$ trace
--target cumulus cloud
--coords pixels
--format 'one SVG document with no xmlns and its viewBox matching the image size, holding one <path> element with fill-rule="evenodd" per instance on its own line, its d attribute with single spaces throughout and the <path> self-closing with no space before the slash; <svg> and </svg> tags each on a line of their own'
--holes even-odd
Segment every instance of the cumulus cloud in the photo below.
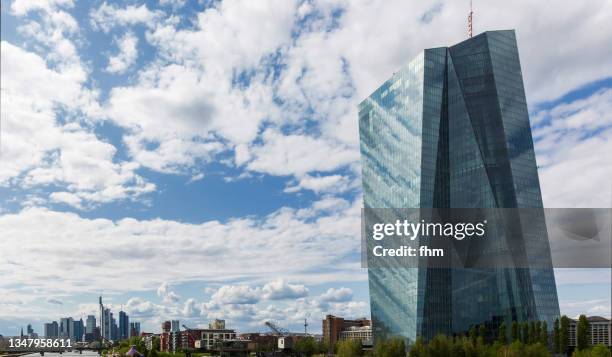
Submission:
<svg viewBox="0 0 612 357">
<path fill-rule="evenodd" d="M 195 280 L 216 282 L 231 279 L 263 279 L 270 282 L 261 288 L 261 296 L 271 299 L 303 296 L 308 292 L 304 285 L 289 283 L 290 280 L 326 282 L 337 279 L 356 280 L 363 279 L 363 273 L 350 264 L 359 251 L 360 201 L 355 202 L 341 210 L 324 211 L 319 216 L 308 213 L 311 208 L 297 209 L 283 208 L 262 218 L 241 218 L 223 222 L 213 221 L 191 224 L 161 219 L 143 220 L 127 218 L 116 221 L 84 218 L 73 213 L 53 211 L 41 208 L 26 208 L 19 212 L 0 216 L 0 229 L 4 234 L 0 244 L 4 256 L 10 256 L 13 263 L 24 264 L 34 261 L 39 262 L 28 270 L 25 277 L 7 261 L 0 260 L 0 270 L 6 278 L 0 284 L 7 288 L 8 281 L 20 281 L 24 289 L 35 286 L 39 293 L 52 292 L 60 285 L 67 293 L 121 290 L 125 282 L 123 276 L 140 276 L 130 282 L 130 290 L 145 290 L 152 285 L 159 286 L 158 295 L 173 302 L 176 298 L 167 283 L 159 285 L 159 281 L 176 282 Z M 56 279 L 49 279 L 49 272 L 61 271 L 67 264 L 82 273 L 63 277 L 59 284 Z M 276 281 L 279 266 L 283 267 L 287 281 Z M 218 293 L 220 297 L 232 297 L 235 292 L 229 288 Z M 221 277 L 218 273 L 219 269 L 225 272 Z M 77 245 L 73 237 L 79 237 Z"/>
<path fill-rule="evenodd" d="M 560 308 L 563 313 L 564 314 L 570 317 L 575 318 L 582 314 L 586 314 L 588 316 L 595 315 L 607 317 L 611 316 L 611 312 L 612 300 L 608 299 L 598 299 L 576 300 L 560 300 Z"/>
<path fill-rule="evenodd" d="M 246 166 L 251 170 L 268 173 L 275 175 L 304 175 L 312 171 L 328 171 L 338 169 L 349 163 L 358 159 L 359 152 L 342 146 L 306 135 L 284 135 L 276 131 L 268 130 L 262 136 L 264 144 L 252 148 L 255 159 Z"/>
<path fill-rule="evenodd" d="M 320 298 L 322 301 L 329 302 L 339 302 L 350 301 L 353 296 L 353 291 L 348 288 L 342 287 L 337 289 L 335 288 L 331 288 L 321 295 Z"/>
<path fill-rule="evenodd" d="M 348 176 L 342 175 L 328 175 L 324 176 L 318 175 L 314 176 L 306 175 L 299 178 L 298 182 L 285 188 L 285 192 L 290 193 L 297 192 L 304 189 L 313 191 L 316 193 L 332 193 L 337 194 L 342 193 L 351 188 L 357 188 L 358 186 L 356 180 L 351 180 Z"/>
<path fill-rule="evenodd" d="M 612 89 L 602 89 L 583 99 L 557 105 L 549 109 L 537 112 L 533 119 L 535 127 L 533 131 L 537 160 L 540 167 L 540 176 L 542 183 L 543 200 L 546 207 L 609 207 L 612 203 L 612 163 L 608 157 L 612 149 L 612 120 L 609 114 L 612 109 Z"/>
<path fill-rule="evenodd" d="M 308 294 L 308 289 L 304 285 L 294 284 L 290 284 L 283 279 L 279 279 L 266 284 L 262 287 L 263 297 L 266 299 L 272 300 L 293 299 L 303 297 Z"/>
<path fill-rule="evenodd" d="M 223 286 L 212 295 L 212 302 L 218 304 L 253 304 L 259 301 L 260 297 L 259 290 L 258 289 L 254 289 L 247 285 L 227 285 Z"/>
<path fill-rule="evenodd" d="M 163 299 L 161 300 L 165 303 L 174 303 L 180 300 L 180 296 L 170 289 L 168 283 L 164 282 L 158 287 L 157 291 L 157 295 Z"/>
<path fill-rule="evenodd" d="M 3 129 L 2 152 L 3 164 L 0 170 L 0 186 L 14 185 L 28 188 L 53 184 L 63 186 L 65 190 L 52 194 L 50 198 L 53 202 L 61 202 L 77 207 L 85 206 L 82 201 L 99 203 L 138 196 L 154 190 L 155 186 L 147 182 L 135 172 L 139 165 L 128 162 L 115 162 L 116 147 L 99 139 L 84 123 L 68 120 L 69 116 L 60 119 L 56 107 L 61 106 L 67 112 L 89 112 L 95 115 L 96 107 L 92 93 L 83 87 L 83 78 L 72 71 L 55 70 L 48 68 L 43 58 L 2 40 L 1 47 L 3 111 Z"/>
<path fill-rule="evenodd" d="M 152 11 L 144 4 L 139 6 L 133 5 L 129 5 L 125 7 L 121 7 L 105 2 L 97 8 L 93 9 L 90 13 L 90 23 L 94 29 L 100 29 L 108 33 L 114 26 L 131 26 L 141 24 L 148 26 L 152 26 L 157 23 L 162 15 L 160 12 Z"/>
<path fill-rule="evenodd" d="M 201 304 L 201 317 L 209 319 L 221 318 L 226 319 L 226 323 L 236 324 L 247 330 L 254 328 L 261 329 L 266 321 L 275 321 L 280 325 L 289 329 L 302 328 L 304 319 L 317 322 L 327 314 L 333 314 L 350 317 L 369 317 L 369 305 L 365 302 L 352 300 L 352 290 L 347 288 L 329 289 L 320 296 L 310 297 L 306 296 L 309 290 L 305 285 L 297 284 L 290 284 L 282 280 L 275 280 L 260 286 L 252 286 L 243 284 L 233 285 L 225 285 L 213 292 L 210 301 Z"/>
<path fill-rule="evenodd" d="M 118 45 L 119 51 L 117 54 L 109 57 L 108 61 L 108 65 L 106 69 L 107 72 L 119 74 L 123 73 L 135 63 L 138 56 L 137 43 L 138 45 L 138 38 L 131 32 L 123 34 L 125 35 L 116 41 Z"/>
<path fill-rule="evenodd" d="M 41 10 L 49 12 L 59 7 L 73 7 L 74 5 L 73 0 L 14 0 L 11 5 L 11 9 L 13 13 L 19 16 L 23 16 L 32 11 Z"/>
</svg>

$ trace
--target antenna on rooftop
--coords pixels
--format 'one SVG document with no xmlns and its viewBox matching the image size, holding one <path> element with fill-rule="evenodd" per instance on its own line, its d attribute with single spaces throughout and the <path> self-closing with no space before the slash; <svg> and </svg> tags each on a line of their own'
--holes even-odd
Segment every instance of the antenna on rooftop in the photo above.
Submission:
<svg viewBox="0 0 612 357">
<path fill-rule="evenodd" d="M 472 4 L 472 0 L 470 0 L 470 9 L 468 17 L 468 37 L 471 38 L 473 37 L 473 15 Z"/>
</svg>

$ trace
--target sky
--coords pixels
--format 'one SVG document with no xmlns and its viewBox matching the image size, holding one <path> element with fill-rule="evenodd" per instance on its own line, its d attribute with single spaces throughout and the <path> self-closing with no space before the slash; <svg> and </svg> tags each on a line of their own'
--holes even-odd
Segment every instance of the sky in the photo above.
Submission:
<svg viewBox="0 0 612 357">
<path fill-rule="evenodd" d="M 0 335 L 14 335 L 28 322 L 40 333 L 43 323 L 65 316 L 97 315 L 98 295 L 116 312 L 123 309 L 147 331 L 158 332 L 162 320 L 179 319 L 189 327 L 205 326 L 216 317 L 242 332 L 266 331 L 264 321 L 271 320 L 294 331 L 302 331 L 305 318 L 311 332 L 320 332 L 322 316 L 370 317 L 366 271 L 360 267 L 360 209 L 362 204 L 356 105 L 423 49 L 451 45 L 466 39 L 468 1 L 342 0 L 198 1 L 176 0 L 141 1 L 1 0 L 0 255 Z M 612 22 L 612 1 L 517 1 L 475 1 L 474 32 L 501 29 L 516 30 L 545 207 L 609 207 L 612 202 Z M 610 316 L 611 269 L 556 269 L 556 276 L 562 313 Z"/>
</svg>

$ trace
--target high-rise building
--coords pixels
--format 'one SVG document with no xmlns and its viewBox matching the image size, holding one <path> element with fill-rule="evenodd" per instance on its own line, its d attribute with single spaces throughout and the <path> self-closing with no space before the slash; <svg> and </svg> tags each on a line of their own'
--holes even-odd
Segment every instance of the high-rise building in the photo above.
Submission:
<svg viewBox="0 0 612 357">
<path fill-rule="evenodd" d="M 111 325 L 110 332 L 110 340 L 115 341 L 117 341 L 119 338 L 119 330 L 116 319 L 114 317 L 112 313 L 110 313 L 110 327 Z"/>
<path fill-rule="evenodd" d="M 79 342 L 83 341 L 83 337 L 85 333 L 85 327 L 82 318 L 78 319 L 80 320 L 74 320 L 73 325 L 72 335 L 71 338 L 73 341 L 77 341 Z"/>
<path fill-rule="evenodd" d="M 59 330 L 59 336 L 61 337 L 68 338 L 72 338 L 73 336 L 73 327 L 74 321 L 72 317 L 68 317 L 66 318 L 62 318 L 60 319 Z"/>
<path fill-rule="evenodd" d="M 99 300 L 100 336 L 104 339 L 109 340 L 113 340 L 111 334 L 112 336 L 112 314 L 109 308 L 105 307 L 102 302 L 102 298 L 100 295 Z"/>
<path fill-rule="evenodd" d="M 131 322 L 130 325 L 130 337 L 140 336 L 141 332 L 140 326 L 140 322 Z"/>
<path fill-rule="evenodd" d="M 449 47 L 427 49 L 402 68 L 359 105 L 359 124 L 365 210 L 380 208 L 543 208 L 517 45 L 514 30 L 486 32 Z M 374 341 L 393 336 L 402 336 L 411 344 L 419 335 L 427 340 L 439 333 L 450 334 L 467 332 L 471 326 L 484 324 L 492 331 L 504 321 L 508 327 L 512 321 L 545 320 L 550 328 L 559 311 L 554 274 L 551 266 L 546 231 L 536 239 L 546 244 L 537 269 L 527 266 L 508 266 L 479 270 L 455 267 L 368 267 Z M 525 232 L 527 222 L 518 221 L 511 239 L 529 245 L 535 238 Z M 486 240 L 492 244 L 500 243 L 492 233 Z M 475 256 L 484 255 L 479 250 Z"/>
<path fill-rule="evenodd" d="M 44 336 L 47 338 L 58 337 L 59 335 L 59 329 L 58 324 L 56 321 L 52 321 L 54 322 L 44 324 Z"/>
<path fill-rule="evenodd" d="M 130 332 L 129 328 L 130 326 L 129 321 L 129 317 L 124 311 L 120 311 L 119 314 L 119 339 L 122 340 L 128 339 L 130 336 Z"/>
<path fill-rule="evenodd" d="M 86 319 L 86 326 L 85 331 L 86 333 L 93 334 L 96 326 L 96 319 L 94 315 L 88 315 Z"/>
</svg>

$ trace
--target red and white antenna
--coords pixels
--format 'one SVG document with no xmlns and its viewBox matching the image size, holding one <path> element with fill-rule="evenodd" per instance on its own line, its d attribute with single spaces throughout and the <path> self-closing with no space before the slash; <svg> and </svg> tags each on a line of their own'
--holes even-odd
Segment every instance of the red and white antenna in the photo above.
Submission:
<svg viewBox="0 0 612 357">
<path fill-rule="evenodd" d="M 473 15 L 472 4 L 472 0 L 470 0 L 470 9 L 468 17 L 468 36 L 470 39 L 473 35 Z"/>
</svg>

